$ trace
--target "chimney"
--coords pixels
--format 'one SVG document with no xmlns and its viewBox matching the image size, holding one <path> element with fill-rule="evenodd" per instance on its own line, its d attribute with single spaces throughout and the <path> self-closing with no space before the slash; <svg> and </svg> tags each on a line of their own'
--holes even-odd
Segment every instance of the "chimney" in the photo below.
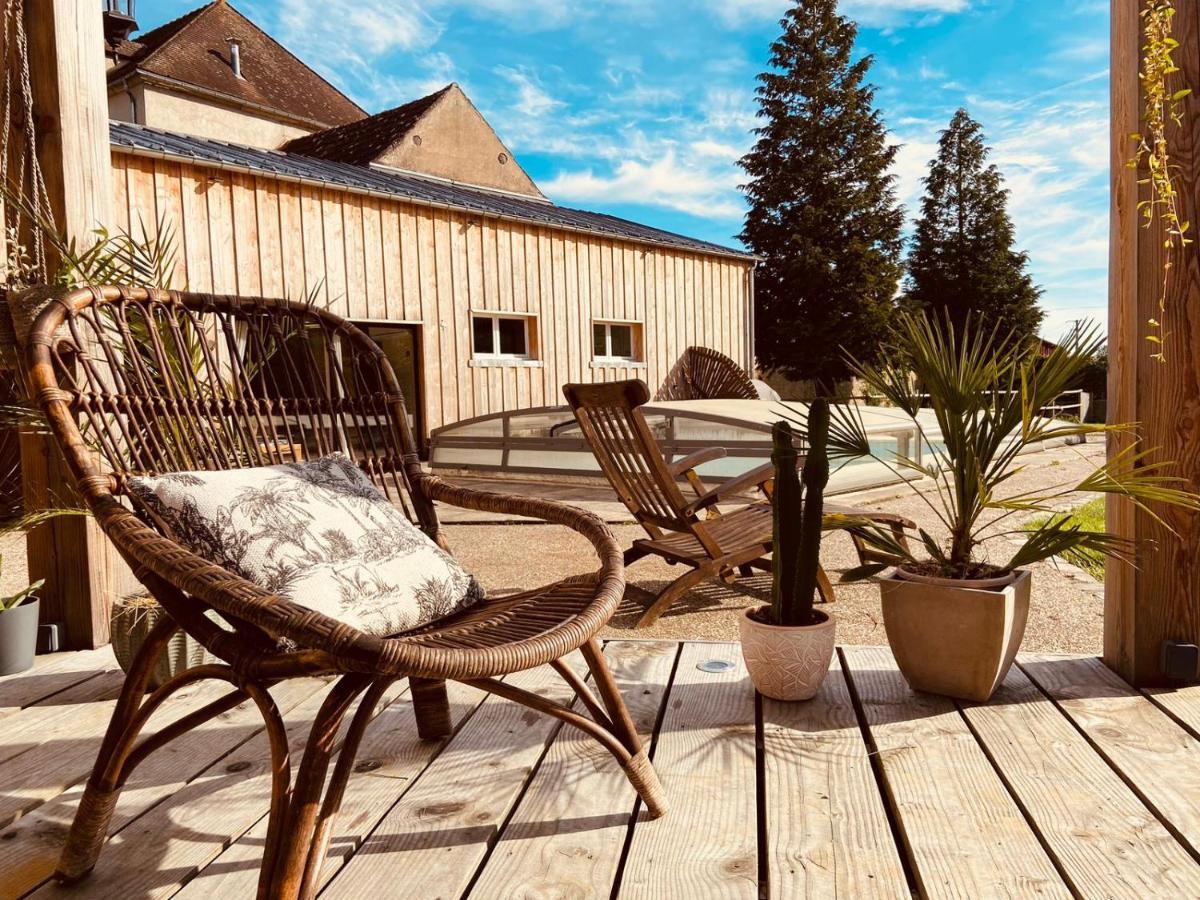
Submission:
<svg viewBox="0 0 1200 900">
<path fill-rule="evenodd" d="M 103 4 L 102 11 L 104 33 L 107 41 L 111 44 L 126 40 L 138 27 L 134 15 L 134 0 L 102 0 Z"/>
<path fill-rule="evenodd" d="M 230 63 L 234 76 L 240 79 L 244 78 L 242 72 L 240 52 L 240 41 L 235 38 L 227 38 L 230 52 Z"/>
</svg>

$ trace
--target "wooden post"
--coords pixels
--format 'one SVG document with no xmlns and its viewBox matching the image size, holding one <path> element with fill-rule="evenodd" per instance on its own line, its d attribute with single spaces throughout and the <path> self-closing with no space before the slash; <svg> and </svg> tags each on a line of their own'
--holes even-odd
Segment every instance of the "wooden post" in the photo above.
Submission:
<svg viewBox="0 0 1200 900">
<path fill-rule="evenodd" d="M 25 7 L 35 116 L 40 138 L 38 152 L 57 226 L 84 245 L 97 225 L 111 221 L 112 187 L 101 7 L 95 0 L 27 0 Z M 65 624 L 65 646 L 75 648 L 98 646 L 108 641 L 108 612 L 118 580 L 125 581 L 128 571 L 91 518 L 72 517 L 59 519 L 35 529 L 28 537 L 27 552 L 30 578 L 47 581 L 40 593 L 43 621 Z M 53 440 L 35 435 L 22 436 L 24 492 L 28 508 L 36 509 L 74 498 L 74 490 Z"/>
<path fill-rule="evenodd" d="M 1163 238 L 1158 227 L 1143 229 L 1136 202 L 1146 196 L 1147 187 L 1136 184 L 1141 175 L 1125 165 L 1135 152 L 1130 135 L 1144 130 L 1138 74 L 1143 43 L 1140 1 L 1112 0 L 1111 97 L 1112 164 L 1108 422 L 1140 422 L 1143 448 L 1155 448 L 1158 458 L 1176 461 L 1172 473 L 1189 479 L 1191 489 L 1200 488 L 1200 265 L 1195 245 L 1175 252 L 1163 315 L 1157 309 L 1163 286 Z M 1110 498 L 1107 505 L 1108 529 L 1139 542 L 1136 566 L 1110 560 L 1106 570 L 1104 661 L 1134 685 L 1164 683 L 1163 646 L 1168 640 L 1200 644 L 1200 522 L 1195 515 L 1159 509 L 1175 535 L 1124 500 Z M 1174 37 L 1181 43 L 1173 56 L 1181 69 L 1177 87 L 1191 86 L 1195 93 L 1185 100 L 1184 127 L 1169 126 L 1170 153 L 1185 220 L 1200 228 L 1200 153 L 1196 145 L 1200 124 L 1200 3 L 1175 2 Z M 1152 360 L 1153 347 L 1146 339 L 1151 318 L 1163 320 L 1165 364 Z M 1110 457 L 1130 443 L 1127 435 L 1109 438 Z"/>
</svg>

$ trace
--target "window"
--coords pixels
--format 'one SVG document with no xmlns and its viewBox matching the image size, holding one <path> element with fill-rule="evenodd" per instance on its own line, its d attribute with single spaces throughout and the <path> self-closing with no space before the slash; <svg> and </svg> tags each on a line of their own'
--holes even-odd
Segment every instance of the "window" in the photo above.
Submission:
<svg viewBox="0 0 1200 900">
<path fill-rule="evenodd" d="M 533 357 L 530 316 L 514 316 L 475 314 L 472 317 L 473 339 L 473 351 L 474 357 L 528 359 Z"/>
<path fill-rule="evenodd" d="M 631 362 L 640 360 L 640 325 L 635 323 L 603 322 L 595 322 L 593 326 L 593 343 L 594 357 L 598 360 Z"/>
</svg>

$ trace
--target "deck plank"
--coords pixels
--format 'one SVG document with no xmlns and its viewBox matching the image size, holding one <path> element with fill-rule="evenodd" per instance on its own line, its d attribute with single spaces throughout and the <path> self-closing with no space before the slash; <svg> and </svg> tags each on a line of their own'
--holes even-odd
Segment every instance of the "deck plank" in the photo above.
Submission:
<svg viewBox="0 0 1200 900">
<path fill-rule="evenodd" d="M 270 755 L 266 734 L 262 732 L 216 763 L 181 790 L 128 825 L 111 840 L 86 884 L 88 896 L 157 898 L 170 896 L 229 845 L 247 831 L 268 809 L 270 793 Z M 297 706 L 287 724 L 290 749 L 295 760 L 302 754 L 311 724 L 332 683 L 328 683 Z M 32 896 L 71 896 L 75 893 L 52 882 Z M 404 688 L 395 685 L 387 702 Z"/>
<path fill-rule="evenodd" d="M 122 688 L 125 675 L 118 669 L 113 669 L 78 683 L 5 717 L 0 732 L 0 763 L 7 767 L 14 765 L 12 761 L 51 740 L 64 741 L 72 737 L 87 734 L 98 728 L 102 733 Z"/>
<path fill-rule="evenodd" d="M 844 658 L 878 750 L 890 797 L 922 895 L 930 897 L 1072 896 L 951 699 L 911 691 L 887 648 L 844 647 Z"/>
<path fill-rule="evenodd" d="M 611 754 L 593 739 L 570 727 L 557 736 L 499 841 L 471 895 L 478 898 L 539 897 L 609 898 L 637 796 Z M 613 641 L 604 652 L 643 741 L 650 740 L 666 692 L 679 647 L 674 642 Z"/>
<path fill-rule="evenodd" d="M 1200 735 L 1200 685 L 1190 685 L 1174 688 L 1150 688 L 1143 691 L 1155 704 L 1161 707 L 1181 722 L 1196 735 Z"/>
<path fill-rule="evenodd" d="M 189 781 L 263 728 L 261 716 L 253 703 L 247 701 L 193 731 L 185 738 L 152 755 L 136 770 L 123 790 L 110 824 L 110 836 L 162 801 L 171 797 Z M 16 897 L 34 889 L 53 874 L 66 835 L 79 804 L 83 789 L 81 783 L 24 816 L 4 832 L 4 840 L 0 842 L 0 897 Z M 272 689 L 271 694 L 284 715 L 323 686 L 317 679 L 298 679 L 285 682 Z M 99 746 L 99 738 L 93 741 L 93 756 Z"/>
<path fill-rule="evenodd" d="M 763 739 L 766 792 L 763 801 L 766 817 L 770 896 L 779 900 L 814 897 L 893 898 L 908 895 L 909 888 L 841 666 L 837 658 L 818 695 L 810 702 L 788 704 L 763 698 Z"/>
<path fill-rule="evenodd" d="M 1031 655 L 1018 659 L 1024 672 L 1052 697 L 1099 751 L 1158 815 L 1169 822 L 1194 855 L 1200 851 L 1200 743 L 1154 704 L 1095 658 L 1062 660 Z"/>
<path fill-rule="evenodd" d="M 443 747 L 445 741 L 421 741 L 417 734 L 410 695 L 406 692 L 381 711 L 368 729 L 358 752 L 354 773 L 349 781 L 320 878 L 321 886 L 329 881 L 417 777 L 423 768 Z M 219 897 L 253 897 L 256 891 L 269 818 L 265 814 L 254 826 L 202 870 L 176 896 L 177 900 Z M 447 685 L 453 721 L 458 722 L 469 716 L 483 699 L 483 692 L 452 682 Z"/>
<path fill-rule="evenodd" d="M 620 884 L 622 898 L 757 898 L 758 892 L 755 719 L 754 696 L 737 644 L 684 644 L 655 749 L 654 762 L 665 789 L 670 812 L 661 819 L 637 823 Z M 696 664 L 715 657 L 736 663 L 731 671 L 717 674 L 700 671 Z"/>
<path fill-rule="evenodd" d="M 109 645 L 98 649 L 74 652 L 64 652 L 35 658 L 35 668 L 26 672 L 0 677 L 0 718 L 4 718 L 26 707 L 43 700 L 107 671 L 114 669 L 118 666 Z"/>
<path fill-rule="evenodd" d="M 408 897 L 458 897 L 466 889 L 558 727 L 558 721 L 493 695 L 487 699 L 383 820 L 323 892 L 322 898 L 360 898 L 374 895 L 381 885 L 403 885 Z M 505 678 L 519 687 L 561 702 L 569 701 L 573 693 L 549 666 L 541 666 Z M 573 666 L 584 666 L 577 652 L 568 658 Z"/>
<path fill-rule="evenodd" d="M 773 898 L 908 896 L 901 858 L 910 863 L 920 892 L 930 897 L 1047 896 L 1200 896 L 1200 687 L 1138 693 L 1096 660 L 1028 655 L 990 703 L 971 706 L 909 691 L 885 648 L 844 648 L 846 671 L 834 667 L 817 700 L 800 705 L 764 701 L 761 755 L 767 793 L 756 799 L 754 703 L 736 644 L 615 641 L 605 649 L 641 731 L 663 716 L 654 754 L 671 810 L 663 820 L 636 822 L 623 867 L 622 858 L 634 794 L 604 751 L 568 727 L 493 696 L 474 709 L 480 695 L 469 687 L 449 686 L 461 731 L 443 744 L 418 742 L 402 681 L 365 739 L 336 829 L 323 896 L 376 896 L 385 885 L 401 896 L 492 897 L 607 896 L 617 876 L 622 897 L 757 897 L 759 811 L 766 817 L 768 892 Z M 36 896 L 252 897 L 261 860 L 268 795 L 266 744 L 257 711 L 245 703 L 150 757 L 126 786 L 96 873 L 72 891 L 47 883 L 120 683 L 103 651 L 64 656 L 0 683 L 0 710 L 13 709 L 0 726 L 0 773 L 0 806 L 16 821 L 0 833 L 0 898 L 36 890 Z M 293 751 L 298 751 L 328 685 L 314 679 L 284 682 L 271 691 L 289 719 Z M 168 701 L 151 728 L 216 695 L 223 686 L 199 686 Z M 566 699 L 571 695 L 555 674 L 544 668 L 511 676 L 524 686 Z M 881 797 L 855 711 L 858 701 L 885 776 Z M 695 663 L 716 656 L 739 664 L 731 674 L 705 674 Z M 892 808 L 904 844 L 896 849 L 884 808 Z"/>
<path fill-rule="evenodd" d="M 36 752 L 25 753 L 3 763 L 4 778 L 0 792 L 0 827 L 6 827 L 18 818 L 86 779 L 91 770 L 102 738 L 106 730 L 115 701 L 91 702 L 68 709 L 44 732 Z M 169 698 L 155 714 L 151 727 L 156 730 L 215 699 L 228 689 L 223 685 L 204 683 L 187 686 Z"/>
<path fill-rule="evenodd" d="M 1016 666 L 987 705 L 964 705 L 963 711 L 1077 892 L 1083 897 L 1200 897 L 1200 867 L 1061 713 Z"/>
</svg>

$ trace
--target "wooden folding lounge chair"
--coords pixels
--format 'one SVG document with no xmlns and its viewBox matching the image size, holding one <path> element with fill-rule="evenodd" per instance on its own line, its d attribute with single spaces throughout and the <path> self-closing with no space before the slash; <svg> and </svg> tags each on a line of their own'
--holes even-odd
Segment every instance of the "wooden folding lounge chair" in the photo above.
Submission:
<svg viewBox="0 0 1200 900">
<path fill-rule="evenodd" d="M 98 859 L 121 788 L 135 766 L 163 745 L 249 698 L 261 710 L 270 742 L 273 782 L 258 896 L 295 899 L 314 895 L 339 806 L 365 728 L 384 692 L 396 679 L 409 677 L 420 736 L 432 740 L 452 731 L 445 679 L 461 681 L 576 725 L 614 754 L 652 816 L 665 812 L 663 792 L 594 636 L 616 611 L 625 589 L 621 553 L 605 525 L 591 514 L 549 501 L 459 489 L 422 471 L 394 372 L 383 353 L 366 335 L 334 314 L 287 301 L 113 288 L 64 292 L 39 315 L 29 339 L 30 381 L 87 504 L 136 575 L 169 613 L 152 632 L 131 668 L 61 856 L 57 877 L 69 881 L 86 876 Z M 429 536 L 444 546 L 433 502 L 531 517 L 566 526 L 588 538 L 598 558 L 596 572 L 516 595 L 490 600 L 410 632 L 388 637 L 371 636 L 265 590 L 171 541 L 134 511 L 124 487 L 130 475 L 271 465 L 291 459 L 298 445 L 310 456 L 341 450 L 350 456 Z M 316 718 L 294 781 L 283 722 L 267 689 L 285 678 L 339 675 Z M 202 678 L 229 682 L 229 694 L 136 743 L 147 718 L 175 691 Z M 146 695 L 153 663 L 177 628 L 183 628 L 222 662 L 188 670 Z M 551 663 L 579 696 L 585 711 L 559 705 L 497 679 L 505 674 Z M 592 673 L 591 689 L 561 659 L 578 648 Z M 326 787 L 340 725 L 349 714 L 350 724 Z"/>
<path fill-rule="evenodd" d="M 669 372 L 654 397 L 654 401 L 666 401 L 712 399 L 758 399 L 758 394 L 749 376 L 731 359 L 718 351 L 707 347 L 693 346 L 686 349 Z"/>
<path fill-rule="evenodd" d="M 712 515 L 730 497 L 758 489 L 768 496 L 774 468 L 770 462 L 711 489 L 706 489 L 695 470 L 703 464 L 726 456 L 723 447 L 706 448 L 668 464 L 639 408 L 649 400 L 648 388 L 640 379 L 597 384 L 568 384 L 562 390 L 611 487 L 650 537 L 636 540 L 623 556 L 626 565 L 651 554 L 691 568 L 661 591 L 638 621 L 638 628 L 652 624 L 677 600 L 702 581 L 717 577 L 732 583 L 737 574 L 750 575 L 753 568 L 771 570 L 766 558 L 772 550 L 772 508 L 769 500 L 753 502 L 731 512 Z M 915 528 L 914 523 L 901 516 L 826 503 L 826 514 L 852 516 L 890 527 L 899 542 L 905 540 L 904 528 Z M 833 588 L 823 568 L 818 572 L 818 589 L 824 602 L 833 601 Z M 891 561 L 856 541 L 861 561 Z M 677 481 L 685 476 L 696 496 L 688 500 Z"/>
</svg>

